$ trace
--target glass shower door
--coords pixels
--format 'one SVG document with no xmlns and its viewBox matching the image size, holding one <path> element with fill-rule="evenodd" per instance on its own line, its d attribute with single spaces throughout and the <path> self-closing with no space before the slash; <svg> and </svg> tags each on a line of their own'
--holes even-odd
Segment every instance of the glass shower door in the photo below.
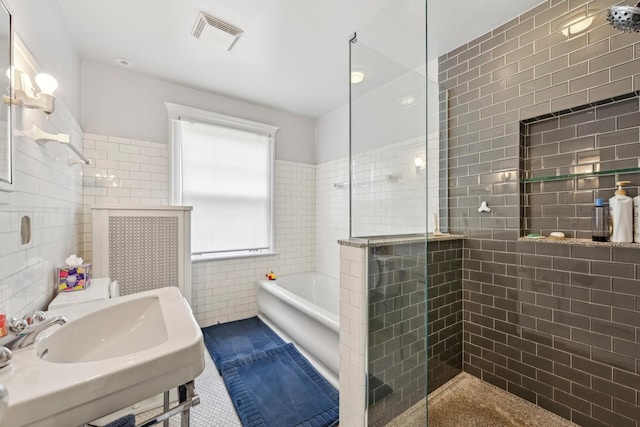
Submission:
<svg viewBox="0 0 640 427">
<path fill-rule="evenodd" d="M 367 239 L 367 299 L 369 308 L 367 343 L 367 418 L 369 426 L 383 426 L 425 399 L 426 387 L 426 261 L 427 173 L 425 5 L 424 0 L 395 0 L 365 26 L 356 33 L 350 42 L 351 77 L 350 110 L 350 236 Z"/>
</svg>

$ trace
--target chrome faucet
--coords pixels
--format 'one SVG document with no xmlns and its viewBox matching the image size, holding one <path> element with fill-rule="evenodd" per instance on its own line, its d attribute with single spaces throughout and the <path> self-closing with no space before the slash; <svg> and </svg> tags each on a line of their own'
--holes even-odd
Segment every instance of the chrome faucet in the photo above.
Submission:
<svg viewBox="0 0 640 427">
<path fill-rule="evenodd" d="M 41 332 L 56 324 L 61 325 L 65 324 L 68 320 L 63 316 L 57 316 L 46 320 L 43 320 L 17 332 L 14 336 L 8 336 L 9 340 L 6 342 L 0 342 L 0 344 L 10 350 L 19 350 L 35 343 L 37 335 Z"/>
</svg>

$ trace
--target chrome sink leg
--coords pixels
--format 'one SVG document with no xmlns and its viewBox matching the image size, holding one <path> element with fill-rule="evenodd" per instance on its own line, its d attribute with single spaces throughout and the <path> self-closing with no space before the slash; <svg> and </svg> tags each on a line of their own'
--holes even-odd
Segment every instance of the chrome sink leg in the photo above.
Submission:
<svg viewBox="0 0 640 427">
<path fill-rule="evenodd" d="M 164 392 L 164 412 L 165 412 L 169 411 L 170 401 L 170 390 L 168 390 Z M 169 427 L 169 421 L 168 419 L 163 422 L 163 427 Z"/>
<path fill-rule="evenodd" d="M 172 417 L 181 414 L 181 427 L 189 427 L 190 423 L 190 408 L 200 404 L 200 398 L 195 392 L 194 382 L 192 381 L 184 385 L 178 386 L 179 398 L 179 404 L 171 409 L 150 420 L 146 421 L 136 427 L 150 427 L 158 425 L 162 422 L 167 421 Z"/>
<path fill-rule="evenodd" d="M 200 402 L 200 397 L 196 394 L 194 381 L 190 381 L 184 385 L 179 386 L 179 391 L 180 403 L 187 402 L 191 402 L 192 404 L 188 406 L 182 411 L 181 416 L 181 427 L 190 427 L 190 407 L 197 406 Z"/>
</svg>

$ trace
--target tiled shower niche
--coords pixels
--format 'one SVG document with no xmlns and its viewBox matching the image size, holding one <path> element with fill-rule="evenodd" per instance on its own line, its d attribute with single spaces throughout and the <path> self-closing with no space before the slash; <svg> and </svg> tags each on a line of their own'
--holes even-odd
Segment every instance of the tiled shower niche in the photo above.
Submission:
<svg viewBox="0 0 640 427">
<path fill-rule="evenodd" d="M 522 227 L 525 233 L 538 233 L 546 235 L 554 231 L 560 231 L 570 238 L 591 238 L 591 212 L 596 198 L 607 200 L 614 195 L 616 180 L 623 180 L 632 182 L 627 187 L 627 195 L 633 197 L 637 195 L 640 184 L 640 114 L 638 93 L 631 93 L 617 98 L 581 106 L 560 112 L 526 120 L 521 123 Z"/>
<path fill-rule="evenodd" d="M 427 384 L 429 393 L 462 371 L 462 240 L 429 242 L 427 251 L 424 243 L 411 243 L 387 244 L 369 248 L 369 286 L 368 386 L 369 426 L 375 427 L 384 425 L 424 398 Z M 428 276 L 428 299 L 425 307 L 425 268 Z M 425 328 L 425 310 L 428 311 L 428 323 Z M 425 382 L 425 371 L 428 358 L 427 382 Z M 425 353 L 425 337 L 429 339 Z"/>
</svg>

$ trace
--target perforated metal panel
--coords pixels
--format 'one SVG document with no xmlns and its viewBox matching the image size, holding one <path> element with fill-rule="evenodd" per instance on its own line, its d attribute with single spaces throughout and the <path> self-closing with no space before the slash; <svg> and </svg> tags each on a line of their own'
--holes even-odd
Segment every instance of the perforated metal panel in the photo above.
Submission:
<svg viewBox="0 0 640 427">
<path fill-rule="evenodd" d="M 111 216 L 109 220 L 109 236 L 108 241 L 109 261 L 109 277 L 119 282 L 121 295 L 125 295 L 168 286 L 179 286 L 179 221 L 178 217 L 130 216 Z"/>
</svg>

